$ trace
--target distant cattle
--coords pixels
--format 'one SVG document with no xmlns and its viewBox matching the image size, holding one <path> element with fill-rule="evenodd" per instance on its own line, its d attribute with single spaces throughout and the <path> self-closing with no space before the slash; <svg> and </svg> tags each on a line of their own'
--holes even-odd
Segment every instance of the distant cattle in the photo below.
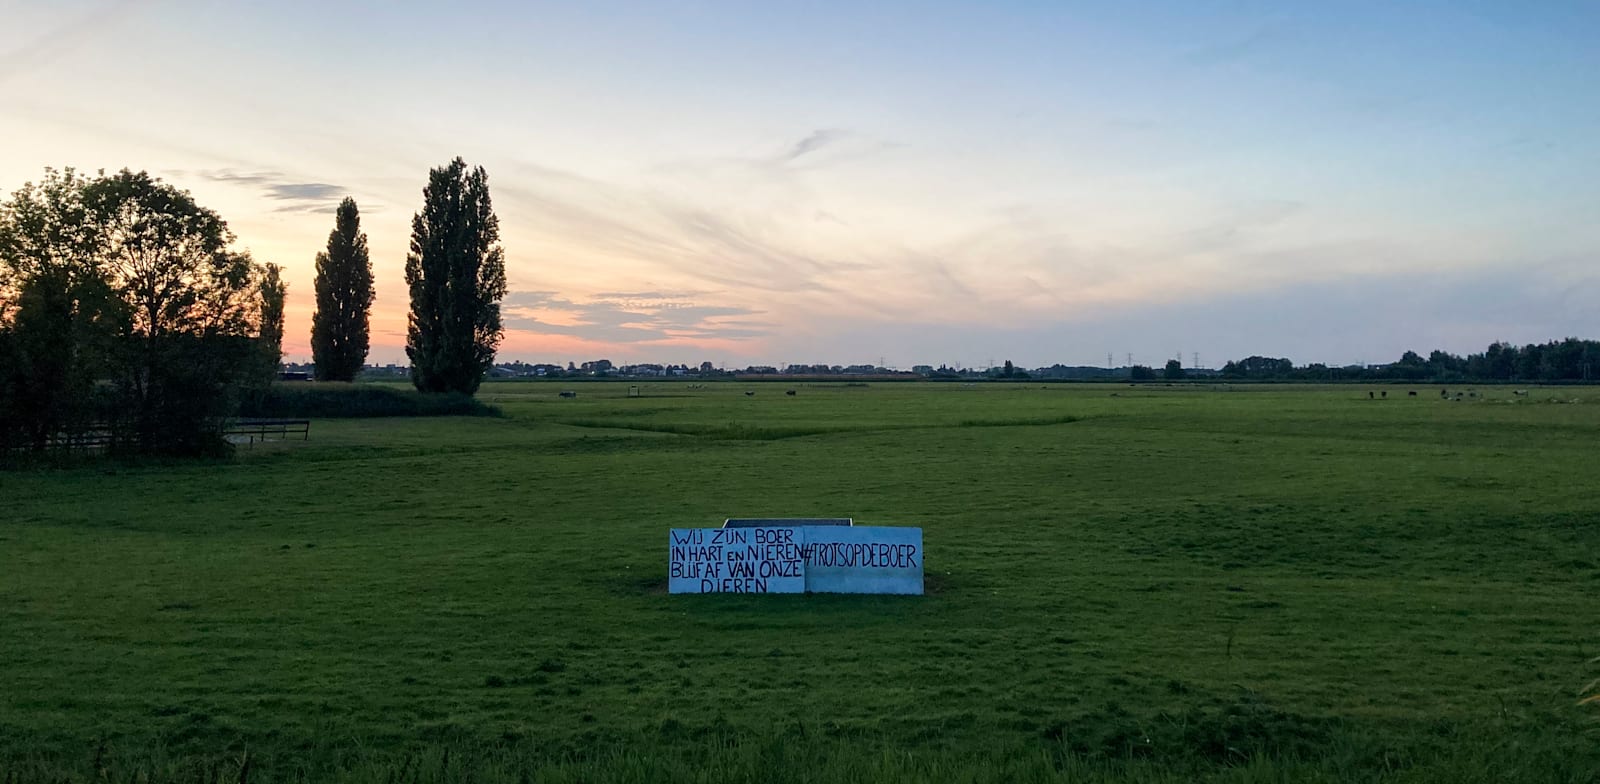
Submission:
<svg viewBox="0 0 1600 784">
<path fill-rule="evenodd" d="M 558 395 L 562 398 L 575 398 L 578 394 L 574 391 L 561 391 Z"/>
<path fill-rule="evenodd" d="M 1375 398 L 1375 394 L 1374 392 L 1369 390 L 1368 395 L 1369 395 L 1369 399 L 1373 399 Z"/>
<path fill-rule="evenodd" d="M 755 391 L 746 391 L 743 393 L 747 396 L 753 396 L 755 395 Z"/>
<path fill-rule="evenodd" d="M 1520 397 L 1529 395 L 1527 390 L 1513 390 L 1513 394 Z"/>
<path fill-rule="evenodd" d="M 1385 390 L 1381 392 L 1381 397 L 1385 399 L 1387 398 L 1387 391 Z"/>
<path fill-rule="evenodd" d="M 1416 397 L 1418 393 L 1414 390 L 1410 390 L 1412 391 L 1408 391 L 1408 396 L 1412 397 Z"/>
<path fill-rule="evenodd" d="M 785 394 L 788 396 L 796 396 L 796 393 L 797 394 L 795 390 L 787 390 Z"/>
</svg>

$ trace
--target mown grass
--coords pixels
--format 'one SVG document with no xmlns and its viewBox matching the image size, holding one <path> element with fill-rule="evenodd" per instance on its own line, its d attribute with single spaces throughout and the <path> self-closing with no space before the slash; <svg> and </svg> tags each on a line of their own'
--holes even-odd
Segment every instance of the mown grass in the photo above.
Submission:
<svg viewBox="0 0 1600 784">
<path fill-rule="evenodd" d="M 1165 784 L 1200 781 L 1224 783 L 1448 780 L 1468 784 L 1515 781 L 1586 781 L 1591 773 L 1576 765 L 1571 749 L 1552 742 L 1523 751 L 1519 764 L 1508 764 L 1495 735 L 1451 738 L 1456 743 L 1480 743 L 1442 756 L 1438 749 L 1427 751 L 1432 767 L 1420 771 L 1407 749 L 1384 749 L 1375 758 L 1370 740 L 1353 738 L 1319 748 L 1315 757 L 1249 755 L 1218 766 L 1205 760 L 1141 757 L 1087 758 L 1066 744 L 1048 741 L 969 750 L 903 750 L 840 742 L 793 724 L 786 733 L 752 741 L 716 732 L 688 733 L 674 740 L 646 736 L 623 743 L 598 743 L 582 753 L 554 752 L 506 741 L 376 748 L 347 738 L 333 739 L 278 758 L 244 749 L 206 756 L 178 755 L 158 746 L 126 758 L 99 746 L 89 751 L 86 766 L 97 780 L 184 784 L 271 780 L 348 782 L 359 784 L 402 782 L 637 782 L 682 781 L 799 784 L 954 781 L 965 782 L 1126 782 Z M 6 781 L 59 780 L 59 767 L 19 762 Z"/>
<path fill-rule="evenodd" d="M 237 781 L 248 758 L 250 781 L 1595 781 L 1600 765 L 1595 709 L 1577 704 L 1600 647 L 1600 496 L 1590 468 L 1600 417 L 1597 390 L 1561 388 L 1562 405 L 1504 399 L 1368 401 L 1363 389 L 882 385 L 743 394 L 743 385 L 644 385 L 645 398 L 626 398 L 626 385 L 586 385 L 576 401 L 543 384 L 487 384 L 480 396 L 505 418 L 318 420 L 309 444 L 267 444 L 231 463 L 88 467 L 0 476 L 0 780 Z M 923 526 L 932 592 L 926 597 L 664 595 L 665 529 L 742 516 L 853 516 L 861 523 Z M 817 428 L 799 438 L 730 437 Z"/>
</svg>

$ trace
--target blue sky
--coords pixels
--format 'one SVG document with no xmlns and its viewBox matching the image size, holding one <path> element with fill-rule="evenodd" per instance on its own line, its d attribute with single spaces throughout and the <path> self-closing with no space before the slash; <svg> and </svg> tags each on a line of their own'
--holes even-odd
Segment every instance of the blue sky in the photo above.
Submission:
<svg viewBox="0 0 1600 784">
<path fill-rule="evenodd" d="M 1257 352 L 1332 363 L 1390 361 L 1406 349 L 1476 351 L 1494 338 L 1522 342 L 1596 333 L 1600 126 L 1600 7 L 1593 4 L 1433 3 L 385 3 L 0 2 L 0 100 L 7 107 L 0 187 L 15 187 L 49 167 L 150 169 L 220 210 L 255 256 L 289 268 L 291 358 L 306 354 L 313 262 L 344 194 L 360 201 L 379 279 L 374 360 L 403 358 L 405 240 L 428 168 L 460 155 L 488 169 L 504 234 L 512 290 L 504 355 L 533 361 L 816 362 L 1103 364 L 1108 354 L 1156 365 L 1180 351 L 1209 365 Z"/>
</svg>

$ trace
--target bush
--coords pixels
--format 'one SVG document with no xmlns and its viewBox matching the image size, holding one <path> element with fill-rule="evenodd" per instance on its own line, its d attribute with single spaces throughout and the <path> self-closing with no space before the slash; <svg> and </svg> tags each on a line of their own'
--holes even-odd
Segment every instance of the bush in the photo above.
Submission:
<svg viewBox="0 0 1600 784">
<path fill-rule="evenodd" d="M 312 384 L 277 384 L 243 403 L 239 414 L 246 417 L 314 418 L 420 417 L 425 416 L 500 416 L 502 411 L 461 393 L 424 393 L 372 385 L 320 382 Z"/>
</svg>

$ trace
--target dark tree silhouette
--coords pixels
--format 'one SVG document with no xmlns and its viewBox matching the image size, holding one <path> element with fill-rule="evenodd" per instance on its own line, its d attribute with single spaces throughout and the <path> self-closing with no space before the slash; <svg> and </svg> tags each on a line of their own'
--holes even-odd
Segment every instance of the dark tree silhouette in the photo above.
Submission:
<svg viewBox="0 0 1600 784">
<path fill-rule="evenodd" d="M 227 451 L 221 433 L 224 420 L 234 412 L 236 390 L 249 379 L 261 356 L 256 347 L 261 315 L 260 268 L 246 253 L 231 249 L 234 237 L 218 214 L 197 204 L 189 193 L 141 172 L 123 171 L 91 181 L 83 190 L 83 202 L 96 234 L 106 282 L 119 301 L 121 314 L 113 374 L 118 396 L 118 448 L 146 453 L 195 454 Z"/>
<path fill-rule="evenodd" d="M 71 170 L 48 170 L 40 184 L 27 183 L 0 207 L 0 449 L 21 445 L 40 452 L 56 433 L 83 429 L 93 417 L 94 380 L 104 372 L 117 312 L 105 283 L 98 258 L 98 235 L 83 203 L 83 192 L 90 181 Z"/>
<path fill-rule="evenodd" d="M 407 351 L 412 363 L 412 381 L 419 391 L 474 393 L 492 363 L 502 332 L 499 303 L 506 289 L 503 249 L 498 244 L 498 222 L 492 210 L 484 168 L 468 166 L 459 156 L 447 166 L 433 169 L 424 192 L 424 207 L 413 219 L 413 233 L 405 271 L 411 299 Z"/>
<path fill-rule="evenodd" d="M 268 263 L 264 265 L 259 287 L 261 300 L 261 313 L 258 334 L 264 380 L 269 382 L 276 377 L 282 358 L 282 342 L 284 331 L 284 311 L 288 284 L 282 281 L 280 265 Z"/>
<path fill-rule="evenodd" d="M 370 347 L 370 308 L 374 299 L 373 276 L 365 234 L 361 232 L 358 208 L 354 199 L 344 198 L 337 211 L 335 228 L 329 235 L 327 250 L 317 255 L 315 288 L 317 307 L 312 323 L 311 342 L 316 379 L 326 381 L 352 381 L 362 369 Z"/>
</svg>

